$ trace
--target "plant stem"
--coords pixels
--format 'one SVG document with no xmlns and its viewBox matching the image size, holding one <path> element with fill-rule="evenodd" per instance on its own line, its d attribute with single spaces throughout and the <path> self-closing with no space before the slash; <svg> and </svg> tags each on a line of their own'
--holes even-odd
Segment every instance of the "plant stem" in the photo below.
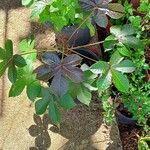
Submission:
<svg viewBox="0 0 150 150">
<path fill-rule="evenodd" d="M 77 49 L 87 47 L 97 45 L 103 43 L 105 41 L 101 41 L 93 43 L 80 46 L 70 48 L 73 49 Z"/>
<path fill-rule="evenodd" d="M 70 50 L 72 52 L 77 54 L 81 56 L 94 62 L 98 62 L 97 61 L 93 59 L 83 55 L 78 52 L 73 50 L 74 49 L 67 49 Z"/>
</svg>

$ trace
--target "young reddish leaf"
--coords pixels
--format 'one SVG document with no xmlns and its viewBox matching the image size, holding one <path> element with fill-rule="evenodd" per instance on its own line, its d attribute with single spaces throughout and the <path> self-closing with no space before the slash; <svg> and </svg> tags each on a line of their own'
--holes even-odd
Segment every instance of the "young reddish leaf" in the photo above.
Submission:
<svg viewBox="0 0 150 150">
<path fill-rule="evenodd" d="M 58 75 L 55 75 L 52 81 L 51 86 L 52 89 L 56 95 L 61 97 L 62 96 L 67 93 L 68 89 L 68 83 L 66 79 L 60 74 L 56 74 Z"/>
<path fill-rule="evenodd" d="M 50 52 L 46 52 L 42 55 L 41 59 L 42 58 L 43 63 L 50 65 L 52 64 L 56 64 L 60 63 L 60 58 L 55 54 Z"/>
<path fill-rule="evenodd" d="M 17 77 L 17 70 L 14 64 L 11 64 L 8 69 L 8 78 L 13 85 L 16 81 Z"/>
</svg>

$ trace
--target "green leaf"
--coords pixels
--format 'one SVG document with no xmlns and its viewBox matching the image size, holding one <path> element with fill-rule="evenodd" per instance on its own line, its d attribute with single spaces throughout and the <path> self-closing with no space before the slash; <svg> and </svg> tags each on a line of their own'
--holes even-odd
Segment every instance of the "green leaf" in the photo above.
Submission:
<svg viewBox="0 0 150 150">
<path fill-rule="evenodd" d="M 131 57 L 131 54 L 129 50 L 124 46 L 120 47 L 117 48 L 117 49 L 122 56 Z"/>
<path fill-rule="evenodd" d="M 14 61 L 15 65 L 19 67 L 23 67 L 27 65 L 27 64 L 24 58 L 20 55 L 15 55 L 14 57 Z"/>
<path fill-rule="evenodd" d="M 8 69 L 8 78 L 13 85 L 16 81 L 17 77 L 17 70 L 15 66 L 16 65 L 11 64 Z"/>
<path fill-rule="evenodd" d="M 136 49 L 134 48 L 138 48 L 141 44 L 141 41 L 137 38 L 133 36 L 126 36 L 128 37 L 124 39 L 123 38 L 122 43 L 130 47 Z"/>
<path fill-rule="evenodd" d="M 41 86 L 39 81 L 37 80 L 35 81 L 34 81 L 27 85 L 27 95 L 29 99 L 33 101 L 37 98 L 41 91 Z"/>
<path fill-rule="evenodd" d="M 37 115 L 42 115 L 46 110 L 50 102 L 50 100 L 45 99 L 41 99 L 35 102 L 35 110 Z"/>
<path fill-rule="evenodd" d="M 99 61 L 97 62 L 91 66 L 90 70 L 95 74 L 100 74 L 109 69 L 109 66 L 107 62 L 101 61 Z"/>
<path fill-rule="evenodd" d="M 55 101 L 50 101 L 49 105 L 48 114 L 53 124 L 57 125 L 58 127 L 60 123 L 60 119 L 61 117 L 60 112 L 58 108 L 54 102 Z"/>
<path fill-rule="evenodd" d="M 37 52 L 34 48 L 35 44 L 35 40 L 31 39 L 26 39 L 22 40 L 19 44 L 19 49 L 22 53 L 30 53 L 28 54 L 23 56 L 25 59 L 29 59 L 33 61 L 35 61 L 36 60 Z M 29 52 L 34 52 L 32 53 Z"/>
<path fill-rule="evenodd" d="M 73 99 L 69 94 L 65 94 L 65 95 L 61 97 L 59 102 L 62 107 L 66 109 L 71 109 L 75 107 L 76 105 Z"/>
<path fill-rule="evenodd" d="M 118 71 L 121 71 L 123 73 L 130 73 L 134 71 L 135 70 L 135 66 L 133 62 L 130 60 L 126 60 L 122 61 L 122 62 L 118 64 L 113 66 L 114 69 Z"/>
<path fill-rule="evenodd" d="M 2 48 L 0 48 L 0 60 L 2 60 L 6 59 L 6 53 L 4 49 Z"/>
<path fill-rule="evenodd" d="M 110 64 L 112 65 L 120 63 L 123 59 L 125 57 L 122 57 L 118 51 L 115 51 L 112 55 L 110 59 Z"/>
<path fill-rule="evenodd" d="M 112 82 L 112 75 L 110 71 L 108 71 L 108 72 L 104 74 L 100 77 L 99 78 L 97 81 L 97 85 L 98 89 L 102 92 L 108 89 L 110 86 Z"/>
<path fill-rule="evenodd" d="M 127 77 L 118 71 L 114 70 L 112 70 L 112 76 L 113 82 L 116 88 L 121 92 L 128 93 L 129 91 L 129 81 Z"/>
<path fill-rule="evenodd" d="M 13 57 L 13 44 L 11 40 L 7 40 L 5 43 L 6 57 L 9 59 Z"/>
<path fill-rule="evenodd" d="M 109 51 L 113 49 L 117 41 L 118 40 L 116 40 L 114 35 L 109 35 L 111 36 L 108 36 L 105 40 L 103 44 L 105 51 Z"/>
<path fill-rule="evenodd" d="M 89 106 L 89 105 L 91 101 L 92 96 L 89 90 L 86 88 L 82 86 L 80 87 L 78 88 L 80 88 L 77 94 L 77 99 L 82 103 L 88 106 Z"/>
<path fill-rule="evenodd" d="M 41 0 L 36 2 L 35 2 L 33 6 L 31 16 L 34 17 L 39 16 L 43 11 L 46 7 L 46 6 L 50 4 L 52 0 Z"/>
<path fill-rule="evenodd" d="M 25 6 L 29 5 L 33 0 L 22 0 L 22 5 Z"/>
<path fill-rule="evenodd" d="M 15 97 L 20 95 L 23 91 L 25 87 L 26 83 L 26 81 L 22 78 L 19 79 L 12 85 L 10 90 L 9 93 L 9 97 Z"/>
<path fill-rule="evenodd" d="M 1 61 L 3 62 L 0 62 L 0 77 L 5 73 L 7 66 L 5 61 Z"/>
</svg>

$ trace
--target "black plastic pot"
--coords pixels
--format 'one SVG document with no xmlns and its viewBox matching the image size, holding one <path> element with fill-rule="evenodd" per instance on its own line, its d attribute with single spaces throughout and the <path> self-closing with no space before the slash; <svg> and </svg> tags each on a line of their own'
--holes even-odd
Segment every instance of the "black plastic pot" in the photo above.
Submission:
<svg viewBox="0 0 150 150">
<path fill-rule="evenodd" d="M 65 43 L 68 45 L 70 46 L 68 47 L 73 47 L 80 46 L 88 44 L 91 38 L 89 29 L 87 27 L 78 29 L 77 28 L 76 26 L 67 26 L 69 27 L 64 27 L 61 32 L 56 34 L 56 41 L 58 44 Z M 71 38 L 67 44 L 67 42 L 70 37 L 71 37 Z"/>
<path fill-rule="evenodd" d="M 133 118 L 131 118 L 126 116 L 119 111 L 117 109 L 116 113 L 117 121 L 122 124 L 125 125 L 137 125 L 136 119 L 135 121 Z"/>
</svg>

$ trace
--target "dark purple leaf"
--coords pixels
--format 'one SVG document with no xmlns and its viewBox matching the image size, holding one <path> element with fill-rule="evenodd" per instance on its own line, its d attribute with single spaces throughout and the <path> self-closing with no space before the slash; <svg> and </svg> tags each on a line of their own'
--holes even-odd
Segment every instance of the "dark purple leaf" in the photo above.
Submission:
<svg viewBox="0 0 150 150">
<path fill-rule="evenodd" d="M 82 59 L 79 55 L 73 54 L 71 55 L 70 55 L 65 58 L 64 59 L 62 63 L 67 66 L 67 65 L 76 66 L 80 64 L 82 60 Z"/>
<path fill-rule="evenodd" d="M 46 52 L 42 55 L 42 59 L 43 63 L 50 65 L 55 64 L 61 63 L 60 62 L 60 58 L 55 54 L 51 52 Z"/>
<path fill-rule="evenodd" d="M 55 69 L 51 66 L 47 65 L 43 65 L 38 67 L 34 70 L 34 74 L 35 72 L 36 74 L 37 79 L 44 81 L 47 81 L 54 76 L 53 70 Z"/>
<path fill-rule="evenodd" d="M 55 75 L 52 81 L 51 86 L 51 87 L 54 92 L 54 94 L 56 94 L 58 96 L 62 96 L 67 93 L 68 89 L 68 83 L 66 79 L 60 74 L 56 74 L 58 75 Z"/>
<path fill-rule="evenodd" d="M 101 27 L 106 28 L 108 23 L 108 19 L 106 15 L 105 14 L 97 13 L 97 14 L 94 18 L 97 25 Z"/>
<path fill-rule="evenodd" d="M 94 0 L 81 0 L 79 1 L 81 6 L 83 9 L 88 11 L 93 9 L 96 5 L 96 4 Z"/>
<path fill-rule="evenodd" d="M 69 66 L 68 67 L 64 67 L 64 74 L 71 80 L 76 83 L 79 83 L 83 81 L 83 72 L 80 68 Z"/>
</svg>

